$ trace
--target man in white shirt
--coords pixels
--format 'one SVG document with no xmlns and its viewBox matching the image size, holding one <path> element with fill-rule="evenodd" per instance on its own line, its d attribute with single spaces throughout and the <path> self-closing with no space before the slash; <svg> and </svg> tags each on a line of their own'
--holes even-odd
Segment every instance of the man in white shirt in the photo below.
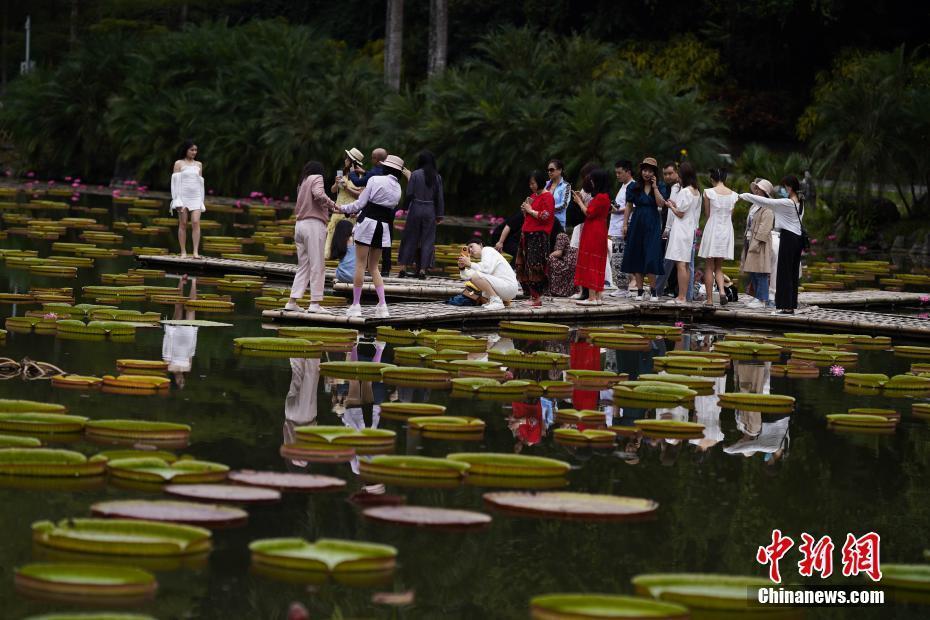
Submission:
<svg viewBox="0 0 930 620">
<path fill-rule="evenodd" d="M 672 286 L 673 290 L 677 290 L 677 274 L 674 261 L 664 259 L 664 269 L 665 273 L 657 277 L 655 288 L 652 292 L 652 300 L 657 301 L 665 292 L 671 275 L 673 277 Z M 677 166 L 674 162 L 667 162 L 663 168 L 663 177 L 666 184 L 670 189 L 669 200 L 675 204 L 677 197 L 681 189 Z M 664 228 L 662 236 L 664 253 L 667 246 L 672 220 L 675 216 L 666 205 L 664 212 Z"/>
<path fill-rule="evenodd" d="M 511 301 L 516 297 L 520 290 L 516 274 L 509 264 L 497 250 L 492 247 L 486 247 L 478 242 L 470 242 L 467 246 L 468 256 L 463 256 L 458 259 L 458 263 L 462 278 L 470 281 L 482 291 L 483 295 L 490 300 L 482 307 L 486 310 L 500 310 L 504 308 L 504 301 Z"/>
<path fill-rule="evenodd" d="M 611 214 L 608 231 L 608 237 L 611 243 L 610 264 L 613 274 L 616 290 L 609 294 L 613 297 L 629 297 L 629 283 L 627 275 L 621 269 L 625 240 L 623 234 L 625 223 L 626 189 L 633 180 L 632 173 L 633 163 L 628 160 L 620 160 L 615 163 L 615 174 L 618 181 L 621 185 L 611 209 Z"/>
</svg>

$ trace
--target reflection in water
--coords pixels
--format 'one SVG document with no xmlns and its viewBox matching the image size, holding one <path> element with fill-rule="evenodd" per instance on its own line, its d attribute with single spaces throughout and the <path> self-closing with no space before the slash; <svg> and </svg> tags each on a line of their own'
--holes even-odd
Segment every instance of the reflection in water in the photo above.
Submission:
<svg viewBox="0 0 930 620">
<path fill-rule="evenodd" d="M 512 402 L 512 414 L 508 419 L 508 427 L 515 438 L 514 452 L 519 453 L 526 447 L 538 444 L 544 435 L 547 427 L 543 420 L 543 411 L 540 399 L 533 399 L 529 402 Z"/>
<path fill-rule="evenodd" d="M 318 406 L 318 387 L 320 376 L 320 360 L 308 358 L 291 358 L 290 362 L 292 375 L 289 389 L 285 399 L 285 419 L 283 427 L 284 444 L 289 445 L 297 442 L 295 427 L 300 426 L 317 424 Z M 297 467 L 305 467 L 308 462 L 300 460 L 290 460 L 291 464 Z"/>
<path fill-rule="evenodd" d="M 382 382 L 348 380 L 341 408 L 333 410 L 341 417 L 342 423 L 347 427 L 360 431 L 366 428 L 378 428 L 380 420 L 381 404 L 387 397 L 387 386 Z M 385 346 L 384 342 L 376 342 L 373 356 L 369 358 L 360 356 L 357 344 L 353 347 L 349 355 L 350 361 L 370 361 L 380 363 Z M 359 457 L 355 455 L 350 462 L 351 469 L 354 475 L 359 475 Z M 366 411 L 370 411 L 370 424 L 366 426 L 365 417 Z"/>
<path fill-rule="evenodd" d="M 196 352 L 198 328 L 194 326 L 174 325 L 164 325 L 164 335 L 162 349 L 162 356 L 164 361 L 168 362 L 168 371 L 172 373 L 176 384 L 179 389 L 183 389 L 185 385 L 185 373 L 190 372 L 193 358 Z M 184 304 L 175 304 L 173 316 L 173 320 L 195 320 L 195 310 L 186 310 Z M 189 299 L 197 300 L 197 278 L 190 278 L 191 285 Z M 178 295 L 184 297 L 184 285 L 188 282 L 188 277 L 185 273 L 180 279 L 178 286 Z"/>
</svg>

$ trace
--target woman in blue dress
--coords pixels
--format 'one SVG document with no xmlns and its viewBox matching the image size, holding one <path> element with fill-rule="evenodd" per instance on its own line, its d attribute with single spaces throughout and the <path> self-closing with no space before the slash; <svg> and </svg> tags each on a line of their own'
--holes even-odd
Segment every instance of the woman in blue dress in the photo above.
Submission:
<svg viewBox="0 0 930 620">
<path fill-rule="evenodd" d="M 651 157 L 646 157 L 640 165 L 638 178 L 627 187 L 626 196 L 626 212 L 623 233 L 625 240 L 625 249 L 621 268 L 623 272 L 631 275 L 637 288 L 636 301 L 642 301 L 644 296 L 644 274 L 648 274 L 653 287 L 657 276 L 664 273 L 664 255 L 661 238 L 662 229 L 661 210 L 665 205 L 668 194 L 668 190 L 664 183 L 657 179 L 658 167 L 657 161 Z M 653 290 L 651 300 L 657 301 L 657 291 Z"/>
</svg>

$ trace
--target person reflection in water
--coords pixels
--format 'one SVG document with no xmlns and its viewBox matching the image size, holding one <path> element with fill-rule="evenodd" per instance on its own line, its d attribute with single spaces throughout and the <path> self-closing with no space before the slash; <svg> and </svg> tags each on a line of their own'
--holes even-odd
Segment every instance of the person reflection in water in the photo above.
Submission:
<svg viewBox="0 0 930 620">
<path fill-rule="evenodd" d="M 185 374 L 191 371 L 192 361 L 196 351 L 198 327 L 189 325 L 164 325 L 163 348 L 162 352 L 163 360 L 168 363 L 168 372 L 172 373 L 175 383 L 179 389 L 183 389 L 186 381 Z M 177 295 L 184 298 L 184 285 L 191 280 L 189 300 L 197 300 L 197 279 L 184 274 L 179 280 Z M 195 320 L 195 311 L 185 309 L 184 303 L 176 303 L 174 309 L 173 320 Z"/>
<path fill-rule="evenodd" d="M 537 398 L 527 403 L 521 402 L 512 402 L 512 414 L 508 419 L 508 427 L 515 439 L 514 452 L 521 453 L 525 447 L 538 444 L 544 435 L 545 427 L 542 416 L 542 406 Z"/>
<path fill-rule="evenodd" d="M 343 425 L 356 430 L 362 430 L 366 428 L 364 409 L 371 405 L 371 423 L 369 428 L 378 428 L 380 420 L 380 404 L 384 397 L 384 384 L 380 382 L 349 380 L 347 393 L 344 401 L 345 407 L 341 416 Z M 385 344 L 378 341 L 375 345 L 375 353 L 370 361 L 380 363 Z M 353 474 L 359 475 L 359 459 L 356 455 L 350 463 Z M 354 362 L 360 361 L 357 344 L 351 351 L 349 359 Z M 374 396 L 377 391 L 378 397 Z"/>
<path fill-rule="evenodd" d="M 320 377 L 320 360 L 316 358 L 291 358 L 290 362 L 292 374 L 290 386 L 286 396 L 284 408 L 285 418 L 283 428 L 283 441 L 284 445 L 297 443 L 296 426 L 317 425 L 318 405 L 318 388 Z M 290 460 L 291 465 L 301 468 L 307 466 L 307 461 L 297 460 Z"/>
</svg>

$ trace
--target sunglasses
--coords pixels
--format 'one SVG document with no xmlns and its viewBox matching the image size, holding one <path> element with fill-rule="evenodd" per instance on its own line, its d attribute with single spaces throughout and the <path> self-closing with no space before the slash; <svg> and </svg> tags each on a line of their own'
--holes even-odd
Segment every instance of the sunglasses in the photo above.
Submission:
<svg viewBox="0 0 930 620">
<path fill-rule="evenodd" d="M 553 168 L 549 168 L 548 171 L 550 173 L 556 172 L 558 169 Z"/>
</svg>

